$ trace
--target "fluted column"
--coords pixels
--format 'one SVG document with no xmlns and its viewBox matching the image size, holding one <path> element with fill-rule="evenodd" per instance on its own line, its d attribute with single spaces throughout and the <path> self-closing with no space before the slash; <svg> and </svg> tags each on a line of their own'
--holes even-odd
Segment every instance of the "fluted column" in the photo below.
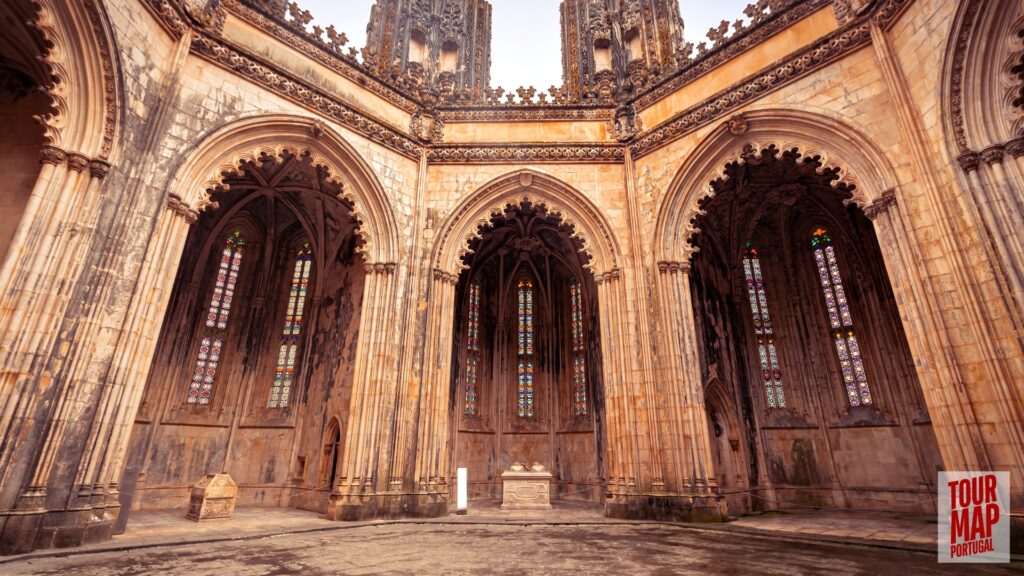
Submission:
<svg viewBox="0 0 1024 576">
<path fill-rule="evenodd" d="M 0 428 L 3 433 L 3 443 L 0 449 L 0 469 L 6 469 L 22 434 L 29 433 L 35 438 L 46 437 L 41 451 L 32 454 L 31 477 L 17 480 L 4 476 L 4 500 L 16 486 L 26 482 L 21 496 L 32 498 L 45 495 L 45 479 L 51 467 L 53 455 L 66 428 L 68 418 L 82 392 L 62 382 L 50 401 L 44 405 L 39 387 L 47 388 L 53 384 L 53 368 L 48 363 L 75 286 L 85 264 L 85 252 L 91 245 L 100 208 L 101 183 L 110 166 L 102 160 L 92 160 L 75 153 L 67 154 L 53 147 L 45 147 L 42 154 L 43 168 L 4 265 L 0 303 L 0 387 L 4 397 Z M 67 349 L 55 353 L 58 364 L 66 359 Z M 30 433 L 22 426 L 34 426 Z"/>
<path fill-rule="evenodd" d="M 602 379 L 604 387 L 606 408 L 606 425 L 608 437 L 608 498 L 613 501 L 638 493 L 643 480 L 640 473 L 638 457 L 640 439 L 645 433 L 636 415 L 636 404 L 640 398 L 640 386 L 631 387 L 629 376 L 633 371 L 631 367 L 636 358 L 624 331 L 626 319 L 624 309 L 626 296 L 621 271 L 614 269 L 595 276 L 598 294 L 598 310 L 601 335 Z"/>
<path fill-rule="evenodd" d="M 338 483 L 334 488 L 336 494 L 342 496 L 331 503 L 350 508 L 345 511 L 336 507 L 328 513 L 334 518 L 355 519 L 375 514 L 373 500 L 378 487 L 373 485 L 380 446 L 381 435 L 388 419 L 386 403 L 386 378 L 393 372 L 395 356 L 392 348 L 394 297 L 395 288 L 394 275 L 396 267 L 395 263 L 369 263 L 364 266 L 366 274 L 360 320 L 358 345 L 355 362 L 350 414 Z"/>
<path fill-rule="evenodd" d="M 136 292 L 130 302 L 123 329 L 120 333 L 106 378 L 96 414 L 92 423 L 89 439 L 76 481 L 81 496 L 91 488 L 94 500 L 106 491 L 106 502 L 111 505 L 117 496 L 117 489 L 134 420 L 149 374 L 162 325 L 190 228 L 198 219 L 198 214 L 174 194 L 170 194 L 158 221 L 144 258 L 137 285 L 145 288 Z"/>
<path fill-rule="evenodd" d="M 939 308 L 932 291 L 927 289 L 928 284 L 917 264 L 921 258 L 919 248 L 900 208 L 895 190 L 888 190 L 864 210 L 865 215 L 872 221 L 912 352 L 918 378 L 923 388 L 925 401 L 933 422 L 940 424 L 933 427 L 947 469 L 985 469 L 989 466 L 986 449 L 979 429 L 969 391 L 952 350 L 944 317 L 936 312 Z"/>
<path fill-rule="evenodd" d="M 455 306 L 455 289 L 459 276 L 434 268 L 429 295 L 422 382 L 418 420 L 418 438 L 414 476 L 415 490 L 419 497 L 418 506 L 423 507 L 425 512 L 431 508 L 442 509 L 446 506 L 451 457 L 450 450 L 451 413 L 448 409 L 451 391 L 451 359 Z"/>
<path fill-rule="evenodd" d="M 981 153 L 967 152 L 958 157 L 958 163 L 968 178 L 968 188 L 985 226 L 990 232 L 989 236 L 1001 263 L 1019 310 L 1024 310 L 1024 240 L 1019 232 L 1022 216 L 1015 189 L 1004 169 L 1004 147 L 994 146 L 985 149 Z"/>
<path fill-rule="evenodd" d="M 718 492 L 713 467 L 698 352 L 699 344 L 693 310 L 690 282 L 690 264 L 686 262 L 659 262 L 659 297 L 661 302 L 663 343 L 663 385 L 667 387 L 672 419 L 672 437 L 677 441 L 676 450 L 677 458 L 673 489 L 681 493 L 710 494 Z"/>
</svg>

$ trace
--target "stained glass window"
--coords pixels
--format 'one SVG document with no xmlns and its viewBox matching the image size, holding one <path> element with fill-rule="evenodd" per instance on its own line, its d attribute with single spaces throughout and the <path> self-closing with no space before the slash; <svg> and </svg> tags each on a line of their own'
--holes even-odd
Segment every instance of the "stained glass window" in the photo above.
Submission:
<svg viewBox="0 0 1024 576">
<path fill-rule="evenodd" d="M 764 282 L 758 252 L 752 244 L 748 242 L 742 263 L 757 342 L 761 374 L 769 407 L 774 408 L 784 408 L 786 404 L 781 373 L 771 320 L 768 308 Z"/>
<path fill-rule="evenodd" d="M 245 247 L 245 240 L 240 231 L 236 230 L 228 235 L 222 250 L 204 326 L 200 339 L 200 344 L 187 398 L 187 403 L 205 405 L 209 404 L 217 371 L 222 353 L 223 345 Z"/>
<path fill-rule="evenodd" d="M 290 282 L 286 312 L 281 338 L 274 380 L 272 384 L 267 408 L 286 408 L 289 404 L 296 367 L 296 360 L 304 318 L 303 313 L 308 293 L 312 262 L 312 252 L 309 244 L 305 243 L 296 255 L 293 272 Z"/>
<path fill-rule="evenodd" d="M 534 416 L 534 351 L 533 282 L 528 279 L 523 279 L 518 282 L 518 322 L 517 326 L 518 346 L 518 415 L 525 418 Z"/>
<path fill-rule="evenodd" d="M 811 243 L 825 302 L 834 343 L 850 406 L 871 405 L 872 401 L 865 368 L 858 341 L 854 330 L 853 323 L 832 240 L 825 229 L 819 228 L 812 235 Z"/>
<path fill-rule="evenodd" d="M 479 280 L 474 280 L 469 287 L 467 322 L 467 349 L 466 372 L 465 403 L 465 415 L 474 416 L 478 414 L 478 378 L 480 343 L 479 338 L 480 306 L 480 285 Z"/>
<path fill-rule="evenodd" d="M 573 376 L 574 406 L 575 416 L 587 415 L 586 364 L 585 354 L 584 317 L 582 295 L 582 287 L 574 276 L 570 281 L 571 328 L 573 359 Z"/>
</svg>

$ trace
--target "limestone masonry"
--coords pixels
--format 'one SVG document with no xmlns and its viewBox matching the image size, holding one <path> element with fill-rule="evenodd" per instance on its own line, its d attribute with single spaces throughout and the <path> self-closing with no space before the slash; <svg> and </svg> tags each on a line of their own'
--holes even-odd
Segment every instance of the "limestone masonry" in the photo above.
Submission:
<svg viewBox="0 0 1024 576">
<path fill-rule="evenodd" d="M 1024 4 L 1017 0 L 755 0 L 739 21 L 710 30 L 707 41 L 690 44 L 675 0 L 562 0 L 563 86 L 500 88 L 490 84 L 492 8 L 488 0 L 376 0 L 364 48 L 285 0 L 5 0 L 0 3 L 0 159 L 0 555 L 104 541 L 129 527 L 133 510 L 172 509 L 201 520 L 251 506 L 307 509 L 334 520 L 442 516 L 454 509 L 456 468 L 468 468 L 469 501 L 501 501 L 504 473 L 519 461 L 550 473 L 550 504 L 587 501 L 614 518 L 720 521 L 753 511 L 821 506 L 936 512 L 937 471 L 1010 471 L 1014 535 L 1024 539 Z M 546 507 L 545 478 L 510 490 L 526 504 Z"/>
</svg>

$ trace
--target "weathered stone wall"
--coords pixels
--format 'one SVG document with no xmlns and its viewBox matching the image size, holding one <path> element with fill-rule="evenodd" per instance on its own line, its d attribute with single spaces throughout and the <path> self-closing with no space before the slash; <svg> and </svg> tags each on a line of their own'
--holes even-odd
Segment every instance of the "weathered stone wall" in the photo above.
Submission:
<svg viewBox="0 0 1024 576">
<path fill-rule="evenodd" d="M 718 64 L 702 70 L 699 62 L 633 101 L 641 126 L 631 132 L 612 120 L 616 110 L 519 106 L 434 111 L 301 34 L 230 0 L 210 14 L 163 0 L 44 1 L 37 26 L 61 48 L 48 56 L 66 76 L 56 96 L 66 104 L 45 129 L 51 143 L 0 274 L 0 382 L 7 397 L 2 419 L 0 510 L 32 509 L 32 514 L 3 515 L 0 550 L 9 552 L 104 539 L 111 529 L 130 435 L 145 437 L 166 407 L 142 392 L 157 369 L 158 337 L 177 309 L 174 279 L 196 266 L 187 239 L 201 211 L 218 212 L 208 192 L 240 162 L 266 153 L 308 152 L 333 170 L 358 215 L 367 248 L 329 286 L 350 295 L 320 309 L 320 319 L 341 318 L 313 365 L 307 402 L 286 425 L 238 425 L 235 435 L 181 421 L 158 440 L 150 457 L 126 463 L 135 475 L 148 465 L 141 505 L 184 506 L 185 488 L 223 464 L 238 482 L 240 503 L 322 509 L 334 518 L 444 513 L 450 486 L 454 405 L 451 389 L 458 254 L 491 210 L 532 195 L 563 214 L 586 238 L 595 263 L 605 417 L 608 513 L 635 516 L 718 509 L 716 464 L 729 468 L 729 511 L 759 506 L 741 494 L 753 473 L 779 484 L 778 502 L 803 498 L 832 502 L 846 487 L 845 504 L 905 501 L 895 489 L 912 483 L 896 471 L 910 464 L 906 444 L 937 442 L 942 467 L 1010 469 L 1022 487 L 1022 405 L 1015 384 L 1024 374 L 1020 335 L 1019 245 L 1001 242 L 1024 179 L 1012 140 L 964 159 L 950 137 L 953 34 L 973 0 L 884 0 L 862 15 L 839 22 L 828 2 L 773 33 L 714 49 Z M 750 417 L 735 407 L 717 437 L 704 409 L 706 386 L 720 386 L 713 402 L 721 409 L 744 391 L 712 381 L 701 369 L 713 354 L 699 347 L 702 313 L 691 296 L 689 228 L 710 181 L 749 144 L 800 148 L 857 185 L 852 201 L 870 217 L 932 426 L 913 426 L 913 437 L 872 428 L 774 429 L 752 442 Z M 337 484 L 329 496 L 320 482 L 328 422 L 342 422 Z M 32 171 L 22 157 L 16 191 L 4 187 L 0 206 L 16 205 Z M 448 134 L 422 128 L 446 115 Z M 831 494 L 796 489 L 827 480 Z M 76 507 L 77 513 L 44 525 L 42 518 Z M 757 467 L 756 442 L 764 443 L 767 466 Z M 581 455 L 589 448 L 569 441 L 562 449 Z M 941 464 L 925 449 L 924 467 Z M 744 367 L 725 370 L 738 382 Z M 875 453 L 893 455 L 880 467 Z"/>
</svg>

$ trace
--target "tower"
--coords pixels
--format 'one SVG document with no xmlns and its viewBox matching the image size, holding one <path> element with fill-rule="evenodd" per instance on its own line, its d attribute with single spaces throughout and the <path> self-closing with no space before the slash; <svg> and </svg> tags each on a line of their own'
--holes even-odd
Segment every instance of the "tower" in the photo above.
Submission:
<svg viewBox="0 0 1024 576">
<path fill-rule="evenodd" d="M 644 85 L 664 70 L 674 65 L 677 53 L 683 46 L 683 26 L 677 0 L 564 0 L 560 6 L 563 48 L 563 79 L 570 96 L 585 99 L 601 98 L 606 100 L 624 91 L 628 93 Z"/>
<path fill-rule="evenodd" d="M 481 91 L 489 85 L 491 30 L 491 4 L 486 0 L 376 0 L 371 10 L 370 22 L 367 27 L 367 41 L 366 52 L 368 63 L 381 75 L 398 73 L 417 84 L 434 88 L 445 94 L 468 91 Z"/>
</svg>

